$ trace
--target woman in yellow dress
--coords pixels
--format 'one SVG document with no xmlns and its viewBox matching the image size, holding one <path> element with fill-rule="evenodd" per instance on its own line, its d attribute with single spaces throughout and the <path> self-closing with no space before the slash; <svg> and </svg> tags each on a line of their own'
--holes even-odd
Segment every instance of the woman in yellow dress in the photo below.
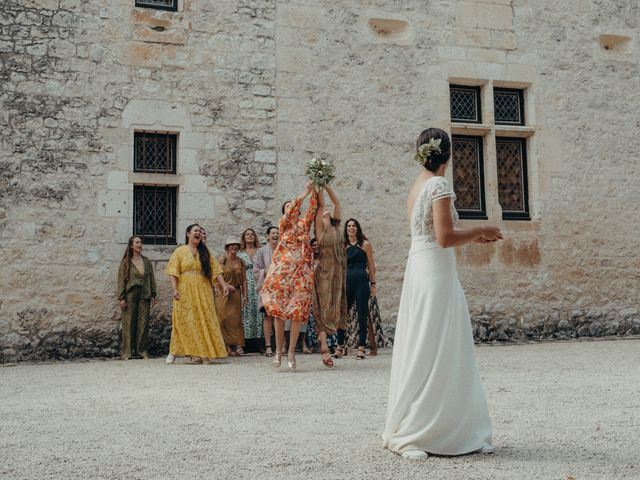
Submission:
<svg viewBox="0 0 640 480">
<path fill-rule="evenodd" d="M 177 356 L 190 356 L 194 363 L 201 363 L 203 358 L 208 359 L 227 357 L 227 352 L 214 306 L 212 284 L 217 281 L 225 296 L 234 289 L 224 281 L 220 265 L 202 242 L 202 230 L 197 223 L 186 228 L 185 245 L 179 247 L 173 252 L 165 271 L 170 277 L 173 293 L 172 330 L 169 353 L 166 362 L 172 364 Z"/>
</svg>

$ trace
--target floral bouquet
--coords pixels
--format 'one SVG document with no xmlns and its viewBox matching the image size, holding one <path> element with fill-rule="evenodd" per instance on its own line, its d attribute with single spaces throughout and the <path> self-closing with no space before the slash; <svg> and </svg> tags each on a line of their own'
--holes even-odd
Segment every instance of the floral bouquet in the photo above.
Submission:
<svg viewBox="0 0 640 480">
<path fill-rule="evenodd" d="M 316 158 L 312 158 L 307 165 L 306 174 L 314 186 L 318 189 L 325 187 L 335 178 L 335 167 L 332 162 Z"/>
</svg>

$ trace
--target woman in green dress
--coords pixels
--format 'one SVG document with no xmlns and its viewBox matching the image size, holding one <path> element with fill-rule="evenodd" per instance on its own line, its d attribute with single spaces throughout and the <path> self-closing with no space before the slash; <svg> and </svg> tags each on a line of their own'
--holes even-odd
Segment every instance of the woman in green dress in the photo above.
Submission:
<svg viewBox="0 0 640 480">
<path fill-rule="evenodd" d="M 127 360 L 137 355 L 144 359 L 148 358 L 148 326 L 151 306 L 155 305 L 157 293 L 156 284 L 152 265 L 149 259 L 141 254 L 143 246 L 142 238 L 138 236 L 133 236 L 128 239 L 128 244 L 119 267 L 118 278 L 118 297 L 119 305 L 122 311 L 122 337 L 121 358 Z"/>
</svg>

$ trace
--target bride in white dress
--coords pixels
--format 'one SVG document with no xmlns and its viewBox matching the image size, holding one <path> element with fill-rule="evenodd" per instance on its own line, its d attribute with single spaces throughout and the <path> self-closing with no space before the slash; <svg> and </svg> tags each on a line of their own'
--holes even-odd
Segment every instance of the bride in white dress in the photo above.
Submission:
<svg viewBox="0 0 640 480">
<path fill-rule="evenodd" d="M 454 207 L 455 195 L 450 184 L 443 176 L 451 153 L 451 143 L 447 133 L 439 129 L 431 128 L 422 132 L 418 138 L 416 159 L 424 168 L 415 181 L 409 195 L 407 208 L 411 226 L 412 242 L 408 257 L 400 303 L 394 344 L 386 424 L 383 436 L 384 447 L 407 458 L 426 458 L 429 453 L 441 455 L 458 455 L 479 451 L 492 454 L 492 428 L 484 393 L 475 359 L 474 346 L 468 307 L 457 273 L 453 247 L 461 246 L 470 242 L 489 243 L 503 238 L 498 228 L 488 226 L 465 229 L 453 228 L 459 217 Z"/>
</svg>

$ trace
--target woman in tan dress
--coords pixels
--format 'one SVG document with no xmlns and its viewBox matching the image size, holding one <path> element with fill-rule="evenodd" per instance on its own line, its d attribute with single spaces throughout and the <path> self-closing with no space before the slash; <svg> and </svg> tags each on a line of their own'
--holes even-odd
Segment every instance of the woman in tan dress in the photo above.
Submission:
<svg viewBox="0 0 640 480">
<path fill-rule="evenodd" d="M 227 347 L 227 353 L 231 356 L 244 354 L 244 332 L 242 318 L 242 306 L 246 299 L 247 286 L 246 281 L 246 268 L 244 262 L 236 255 L 240 249 L 240 243 L 234 239 L 229 239 L 224 246 L 226 254 L 220 257 L 219 262 L 223 268 L 223 276 L 226 283 L 232 286 L 226 298 L 216 290 L 216 310 L 219 318 L 222 334 Z"/>
<path fill-rule="evenodd" d="M 314 306 L 314 315 L 320 343 L 323 364 L 331 369 L 333 364 L 327 344 L 327 335 L 332 335 L 339 329 L 345 328 L 345 321 L 347 314 L 347 307 L 345 286 L 346 270 L 346 260 L 343 234 L 340 228 L 341 214 L 341 209 L 339 201 L 333 190 L 328 185 L 325 189 L 333 205 L 333 214 L 326 205 L 323 191 L 319 195 L 319 207 L 315 222 L 315 233 L 320 249 L 319 262 L 314 275 L 316 302 Z"/>
</svg>

